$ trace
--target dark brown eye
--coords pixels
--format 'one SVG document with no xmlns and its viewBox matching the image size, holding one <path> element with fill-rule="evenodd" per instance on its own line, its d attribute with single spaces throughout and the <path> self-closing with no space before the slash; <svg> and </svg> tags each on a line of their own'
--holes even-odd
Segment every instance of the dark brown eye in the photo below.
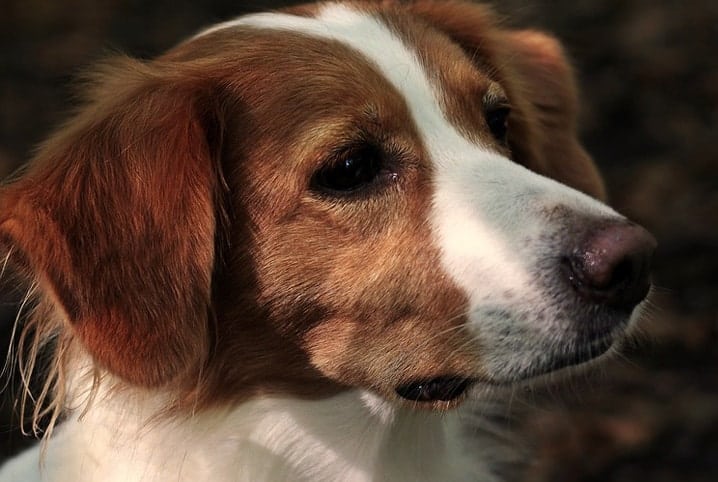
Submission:
<svg viewBox="0 0 718 482">
<path fill-rule="evenodd" d="M 502 144 L 506 144 L 509 124 L 510 108 L 505 106 L 502 106 L 493 108 L 486 112 L 485 116 L 487 124 L 494 138 Z"/>
<path fill-rule="evenodd" d="M 381 152 L 372 146 L 364 146 L 358 149 L 353 149 L 343 154 L 339 155 L 335 161 L 323 167 L 314 174 L 311 185 L 316 189 L 337 193 L 347 193 L 359 190 L 373 183 L 379 176 L 383 169 Z"/>
</svg>

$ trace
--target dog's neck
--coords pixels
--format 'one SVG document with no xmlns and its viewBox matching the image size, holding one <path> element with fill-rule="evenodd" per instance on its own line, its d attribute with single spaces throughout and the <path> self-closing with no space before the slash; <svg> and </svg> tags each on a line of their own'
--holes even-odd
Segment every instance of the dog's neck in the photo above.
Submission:
<svg viewBox="0 0 718 482">
<path fill-rule="evenodd" d="M 56 480 L 151 481 L 182 480 L 244 481 L 270 481 L 287 480 L 414 481 L 493 480 L 475 436 L 476 443 L 468 444 L 460 428 L 460 412 L 436 413 L 398 408 L 366 392 L 349 391 L 333 397 L 314 401 L 285 398 L 261 398 L 224 410 L 205 411 L 191 415 L 163 417 L 161 411 L 164 401 L 156 395 L 146 397 L 124 392 L 116 392 L 106 396 L 100 391 L 87 412 L 73 411 L 49 441 L 44 465 Z"/>
</svg>

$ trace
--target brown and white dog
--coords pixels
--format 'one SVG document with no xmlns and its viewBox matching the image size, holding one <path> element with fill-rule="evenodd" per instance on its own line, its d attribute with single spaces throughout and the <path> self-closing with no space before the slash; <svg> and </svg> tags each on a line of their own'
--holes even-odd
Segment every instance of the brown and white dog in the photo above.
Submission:
<svg viewBox="0 0 718 482">
<path fill-rule="evenodd" d="M 605 194 L 599 175 L 576 136 L 577 97 L 572 73 L 556 40 L 542 33 L 501 28 L 486 8 L 461 1 L 385 1 L 312 4 L 280 12 L 249 15 L 207 29 L 151 62 L 120 58 L 102 67 L 89 88 L 87 105 L 45 144 L 23 175 L 0 190 L 0 236 L 9 259 L 35 284 L 38 301 L 25 338 L 32 351 L 50 339 L 54 358 L 43 402 L 64 419 L 45 443 L 11 460 L 0 472 L 0 480 L 37 481 L 446 481 L 493 480 L 490 445 L 469 413 L 480 410 L 484 394 L 595 358 L 612 349 L 639 314 L 650 285 L 648 270 L 654 239 L 601 202 Z"/>
</svg>

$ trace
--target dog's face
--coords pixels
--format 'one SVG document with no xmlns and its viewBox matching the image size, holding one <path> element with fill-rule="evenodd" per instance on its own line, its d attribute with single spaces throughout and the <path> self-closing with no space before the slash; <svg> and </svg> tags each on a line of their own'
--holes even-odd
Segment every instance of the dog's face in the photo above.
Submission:
<svg viewBox="0 0 718 482">
<path fill-rule="evenodd" d="M 107 70 L 90 106 L 49 144 L 24 178 L 5 189 L 1 232 L 65 318 L 74 336 L 102 367 L 132 383 L 148 386 L 170 385 L 205 401 L 235 401 L 266 392 L 320 397 L 348 387 L 367 389 L 389 398 L 441 409 L 456 404 L 470 383 L 507 384 L 585 361 L 606 351 L 623 331 L 648 288 L 646 268 L 653 240 L 596 199 L 604 196 L 601 181 L 575 135 L 576 99 L 570 71 L 556 42 L 540 33 L 497 30 L 486 10 L 469 4 L 421 2 L 407 6 L 325 4 L 298 8 L 287 13 L 255 15 L 213 27 L 145 66 L 127 61 Z"/>
</svg>

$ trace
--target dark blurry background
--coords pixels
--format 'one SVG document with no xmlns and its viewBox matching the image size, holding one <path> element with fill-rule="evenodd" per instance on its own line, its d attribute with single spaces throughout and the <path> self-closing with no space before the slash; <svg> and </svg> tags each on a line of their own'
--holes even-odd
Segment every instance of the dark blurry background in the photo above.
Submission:
<svg viewBox="0 0 718 482">
<path fill-rule="evenodd" d="M 531 408 L 529 416 L 516 418 L 513 429 L 524 433 L 536 447 L 536 457 L 525 478 L 531 481 L 718 481 L 718 199 L 718 2 L 714 0 L 553 0 L 531 1 L 505 0 L 495 5 L 511 25 L 539 27 L 554 32 L 564 43 L 577 68 L 583 92 L 583 139 L 605 174 L 614 207 L 650 228 L 659 240 L 655 274 L 661 300 L 650 321 L 647 340 L 627 352 L 626 359 L 609 362 L 591 382 L 575 382 L 567 389 L 552 388 L 545 393 L 531 393 L 520 402 Z M 34 147 L 72 106 L 71 87 L 75 76 L 109 53 L 121 51 L 143 58 L 154 56 L 203 26 L 252 10 L 282 5 L 277 1 L 91 0 L 2 0 L 0 19 L 0 177 L 4 177 L 30 157 Z M 17 433 L 10 389 L 5 391 L 0 417 L 0 460 L 23 444 Z M 5 294 L 0 305 L 0 340 L 8 340 L 14 318 L 16 294 Z"/>
</svg>

